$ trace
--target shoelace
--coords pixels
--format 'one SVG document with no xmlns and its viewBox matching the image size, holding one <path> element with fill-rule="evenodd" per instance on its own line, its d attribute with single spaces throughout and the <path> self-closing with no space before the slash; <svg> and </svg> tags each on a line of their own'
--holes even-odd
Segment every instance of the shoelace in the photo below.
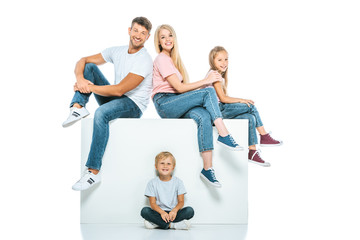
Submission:
<svg viewBox="0 0 360 240">
<path fill-rule="evenodd" d="M 237 146 L 238 145 L 230 134 L 229 135 L 230 141 L 231 141 L 233 145 Z"/>
<path fill-rule="evenodd" d="M 217 181 L 216 177 L 215 176 L 214 170 L 212 169 L 210 169 L 210 174 L 213 180 L 216 181 Z"/>
<path fill-rule="evenodd" d="M 261 152 L 260 148 L 259 150 L 258 148 L 252 156 L 251 159 L 252 161 L 254 157 L 257 153 L 259 155 L 260 159 L 262 159 L 260 154 Z"/>
</svg>

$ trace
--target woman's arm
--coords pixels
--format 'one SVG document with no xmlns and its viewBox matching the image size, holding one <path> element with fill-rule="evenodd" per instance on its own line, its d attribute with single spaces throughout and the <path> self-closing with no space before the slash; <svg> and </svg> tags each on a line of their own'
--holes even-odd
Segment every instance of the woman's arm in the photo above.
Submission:
<svg viewBox="0 0 360 240">
<path fill-rule="evenodd" d="M 218 73 L 214 71 L 209 74 L 208 75 L 205 79 L 192 83 L 182 83 L 175 73 L 167 77 L 166 78 L 166 79 L 170 84 L 177 92 L 182 93 L 197 89 L 205 85 L 211 84 L 215 82 L 217 82 L 221 80 L 221 75 Z"/>
<path fill-rule="evenodd" d="M 156 198 L 154 197 L 149 197 L 150 206 L 152 209 L 160 214 L 162 218 L 166 223 L 170 221 L 170 217 L 168 213 L 161 209 L 156 203 Z"/>
<path fill-rule="evenodd" d="M 254 102 L 251 100 L 244 99 L 231 97 L 225 95 L 225 94 L 221 85 L 221 82 L 215 82 L 213 85 L 217 94 L 218 98 L 219 98 L 220 102 L 225 103 L 244 103 L 248 105 L 250 108 L 250 104 L 254 105 Z"/>
<path fill-rule="evenodd" d="M 170 221 L 173 221 L 176 217 L 177 213 L 184 205 L 184 194 L 180 194 L 182 195 L 178 195 L 178 204 L 171 210 L 169 214 L 170 217 Z"/>
</svg>

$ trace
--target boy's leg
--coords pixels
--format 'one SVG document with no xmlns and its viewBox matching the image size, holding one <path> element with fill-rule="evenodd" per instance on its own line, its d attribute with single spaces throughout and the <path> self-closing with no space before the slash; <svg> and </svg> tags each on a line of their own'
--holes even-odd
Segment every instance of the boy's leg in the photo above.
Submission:
<svg viewBox="0 0 360 240">
<path fill-rule="evenodd" d="M 161 228 L 164 229 L 168 229 L 170 224 L 171 223 L 167 223 L 162 219 L 160 214 L 149 207 L 144 207 L 141 212 L 141 216 L 146 220 L 151 222 L 157 225 Z"/>
<path fill-rule="evenodd" d="M 173 222 L 176 223 L 174 222 L 179 222 L 183 220 L 187 220 L 191 219 L 194 215 L 194 211 L 192 207 L 188 206 L 189 207 L 185 207 L 179 210 L 175 219 Z"/>
</svg>

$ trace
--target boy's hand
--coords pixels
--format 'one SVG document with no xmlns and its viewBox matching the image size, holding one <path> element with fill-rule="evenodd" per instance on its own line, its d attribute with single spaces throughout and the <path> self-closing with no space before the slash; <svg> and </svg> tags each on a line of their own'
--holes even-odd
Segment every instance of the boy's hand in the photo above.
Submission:
<svg viewBox="0 0 360 240">
<path fill-rule="evenodd" d="M 174 221 L 177 215 L 177 212 L 175 211 L 170 211 L 169 213 L 170 221 Z"/>
<path fill-rule="evenodd" d="M 168 213 L 165 212 L 161 214 L 161 218 L 167 223 L 170 221 L 170 217 Z"/>
</svg>

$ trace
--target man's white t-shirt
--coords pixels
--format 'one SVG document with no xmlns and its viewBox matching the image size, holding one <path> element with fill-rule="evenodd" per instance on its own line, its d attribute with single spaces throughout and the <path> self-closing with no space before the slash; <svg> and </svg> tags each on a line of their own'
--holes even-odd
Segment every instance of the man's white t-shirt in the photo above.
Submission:
<svg viewBox="0 0 360 240">
<path fill-rule="evenodd" d="M 139 51 L 133 54 L 128 53 L 129 46 L 117 46 L 108 48 L 101 52 L 103 57 L 106 62 L 114 63 L 115 77 L 114 84 L 118 84 L 130 73 L 142 76 L 144 79 L 136 88 L 124 94 L 135 102 L 142 112 L 146 110 L 152 90 L 152 75 L 153 65 L 151 57 L 145 48 L 140 49 Z"/>
<path fill-rule="evenodd" d="M 148 182 L 145 192 L 145 196 L 150 197 L 155 197 L 156 199 L 156 203 L 159 207 L 165 211 L 171 211 L 178 203 L 178 198 L 177 200 L 178 195 L 185 194 L 186 190 L 184 185 L 181 179 L 178 178 L 173 176 L 171 180 L 166 182 L 162 181 L 161 181 L 159 177 L 154 178 Z"/>
</svg>

